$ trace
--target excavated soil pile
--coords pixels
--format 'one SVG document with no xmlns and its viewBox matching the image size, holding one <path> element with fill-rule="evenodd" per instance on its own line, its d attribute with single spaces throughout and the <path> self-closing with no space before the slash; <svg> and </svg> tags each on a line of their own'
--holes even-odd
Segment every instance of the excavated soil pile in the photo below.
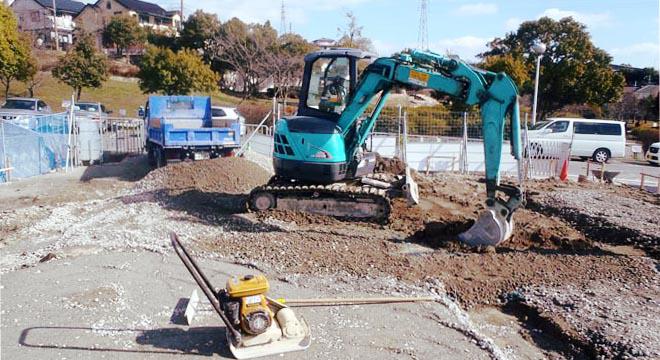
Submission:
<svg viewBox="0 0 660 360">
<path fill-rule="evenodd" d="M 376 163 L 375 172 L 380 173 L 388 173 L 396 175 L 401 175 L 405 173 L 406 165 L 403 161 L 398 158 L 385 158 L 377 155 L 376 159 Z"/>
<path fill-rule="evenodd" d="M 152 171 L 143 179 L 137 183 L 133 191 L 134 195 L 126 196 L 122 199 L 125 203 L 145 201 L 155 201 L 168 208 L 184 211 L 206 221 L 214 222 L 218 219 L 216 215 L 244 212 L 246 208 L 247 194 L 255 187 L 267 183 L 271 176 L 267 171 L 255 163 L 241 158 L 230 157 L 203 161 L 175 163 Z"/>
<path fill-rule="evenodd" d="M 178 192 L 192 190 L 210 193 L 243 194 L 248 193 L 254 187 L 265 184 L 270 179 L 271 175 L 258 165 L 242 158 L 230 157 L 204 161 L 184 162 L 173 164 L 154 170 L 138 183 L 138 187 L 143 191 L 160 190 L 166 190 L 170 192 Z"/>
<path fill-rule="evenodd" d="M 479 178 L 448 174 L 429 177 L 420 177 L 418 182 L 422 201 L 419 207 L 411 209 L 401 203 L 395 204 L 391 219 L 391 225 L 394 229 L 413 233 L 412 238 L 419 242 L 435 248 L 439 247 L 457 251 L 482 251 L 483 249 L 465 247 L 458 240 L 458 234 L 470 228 L 480 212 L 484 209 L 485 185 Z M 522 207 L 514 215 L 514 231 L 511 238 L 499 246 L 502 249 L 519 250 L 534 248 L 550 249 L 555 250 L 560 249 L 572 251 L 586 250 L 592 247 L 592 242 L 559 217 L 545 215 Z"/>
</svg>

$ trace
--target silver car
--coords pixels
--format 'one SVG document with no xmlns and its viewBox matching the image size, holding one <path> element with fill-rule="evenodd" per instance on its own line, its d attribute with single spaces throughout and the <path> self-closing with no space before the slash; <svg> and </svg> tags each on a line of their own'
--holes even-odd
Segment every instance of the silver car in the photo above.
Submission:
<svg viewBox="0 0 660 360">
<path fill-rule="evenodd" d="M 25 98 L 15 97 L 13 98 L 8 98 L 0 109 L 0 119 L 7 120 L 13 120 L 21 117 L 28 116 L 52 114 L 51 108 L 42 100 L 34 98 Z"/>
</svg>

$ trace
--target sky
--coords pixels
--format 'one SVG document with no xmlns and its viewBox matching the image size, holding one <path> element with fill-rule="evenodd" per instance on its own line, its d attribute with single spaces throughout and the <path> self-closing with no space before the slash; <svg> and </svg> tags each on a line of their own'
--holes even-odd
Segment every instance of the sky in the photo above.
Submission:
<svg viewBox="0 0 660 360">
<path fill-rule="evenodd" d="M 615 64 L 630 64 L 637 67 L 660 67 L 659 8 L 658 0 L 467 0 L 429 0 L 428 31 L 430 49 L 440 53 L 452 52 L 469 61 L 475 60 L 475 55 L 486 50 L 486 43 L 496 37 L 502 37 L 508 32 L 515 30 L 522 21 L 548 16 L 555 19 L 570 16 L 586 25 L 595 45 L 607 51 L 613 58 Z M 403 49 L 418 46 L 418 39 L 420 12 L 419 0 L 284 0 L 287 26 L 311 41 L 323 37 L 336 39 L 340 35 L 338 29 L 346 26 L 346 12 L 352 11 L 363 28 L 363 35 L 372 40 L 379 55 L 386 56 Z M 262 22 L 269 20 L 276 29 L 280 29 L 281 0 L 184 0 L 184 17 L 197 9 L 215 13 L 224 21 L 235 16 L 246 22 Z M 179 8 L 179 0 L 155 0 L 167 10 Z"/>
</svg>

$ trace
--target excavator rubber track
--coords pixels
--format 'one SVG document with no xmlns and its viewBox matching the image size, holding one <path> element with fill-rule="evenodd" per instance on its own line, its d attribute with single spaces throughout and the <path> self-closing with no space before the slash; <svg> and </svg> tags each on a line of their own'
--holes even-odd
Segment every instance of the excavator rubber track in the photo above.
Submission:
<svg viewBox="0 0 660 360">
<path fill-rule="evenodd" d="M 248 204 L 250 211 L 264 211 L 270 209 L 285 210 L 310 213 L 331 216 L 345 220 L 387 223 L 391 209 L 391 199 L 402 196 L 401 186 L 403 182 L 402 177 L 385 174 L 372 174 L 366 177 L 381 182 L 378 186 L 363 183 L 360 179 L 348 180 L 325 185 L 315 184 L 295 183 L 274 177 L 265 185 L 253 189 L 249 197 Z M 387 189 L 383 186 L 388 183 Z"/>
</svg>

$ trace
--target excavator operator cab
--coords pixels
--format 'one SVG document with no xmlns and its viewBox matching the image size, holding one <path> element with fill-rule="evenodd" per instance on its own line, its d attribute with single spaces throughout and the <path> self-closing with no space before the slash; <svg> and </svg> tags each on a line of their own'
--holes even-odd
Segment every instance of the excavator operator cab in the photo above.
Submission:
<svg viewBox="0 0 660 360">
<path fill-rule="evenodd" d="M 360 66 L 360 62 L 368 61 L 375 58 L 373 54 L 356 49 L 334 48 L 311 53 L 305 57 L 305 67 L 298 111 L 297 116 L 307 116 L 329 120 L 336 122 L 344 109 L 357 84 Z"/>
</svg>

